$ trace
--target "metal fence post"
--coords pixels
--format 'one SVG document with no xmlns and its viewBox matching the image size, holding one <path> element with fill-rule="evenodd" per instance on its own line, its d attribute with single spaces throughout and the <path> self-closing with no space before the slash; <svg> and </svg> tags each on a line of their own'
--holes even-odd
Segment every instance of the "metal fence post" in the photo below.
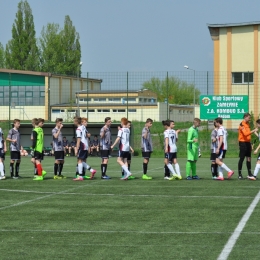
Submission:
<svg viewBox="0 0 260 260">
<path fill-rule="evenodd" d="M 169 89 L 168 74 L 168 70 L 167 72 L 166 86 L 167 88 L 167 119 L 169 119 Z"/>
<path fill-rule="evenodd" d="M 128 86 L 129 88 L 128 83 L 128 71 L 127 73 L 127 114 L 126 118 L 128 118 Z"/>
<path fill-rule="evenodd" d="M 88 109 L 89 111 L 88 104 L 89 100 L 88 102 L 88 97 L 89 83 L 89 72 L 87 72 L 87 119 L 88 117 L 89 119 L 88 114 L 89 116 L 89 112 Z"/>
</svg>

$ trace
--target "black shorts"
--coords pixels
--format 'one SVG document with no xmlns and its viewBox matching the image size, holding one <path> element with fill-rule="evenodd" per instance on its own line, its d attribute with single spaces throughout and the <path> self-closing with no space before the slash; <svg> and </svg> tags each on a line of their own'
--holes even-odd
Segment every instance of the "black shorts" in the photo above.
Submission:
<svg viewBox="0 0 260 260">
<path fill-rule="evenodd" d="M 165 153 L 165 158 L 169 160 L 170 161 L 174 161 L 172 160 L 177 158 L 177 153 L 176 152 L 174 153 Z"/>
<path fill-rule="evenodd" d="M 3 160 L 5 160 L 5 156 L 4 149 L 2 148 L 0 148 L 0 158 Z"/>
<path fill-rule="evenodd" d="M 21 158 L 20 151 L 11 151 L 11 160 L 20 160 Z"/>
<path fill-rule="evenodd" d="M 239 151 L 240 149 L 239 156 L 240 158 L 249 157 L 251 157 L 251 153 L 252 151 L 251 143 L 249 142 L 239 142 Z"/>
<path fill-rule="evenodd" d="M 131 153 L 129 152 L 127 159 L 129 161 L 131 161 Z"/>
<path fill-rule="evenodd" d="M 153 152 L 142 152 L 142 157 L 148 159 L 151 157 L 151 153 Z"/>
<path fill-rule="evenodd" d="M 88 155 L 88 150 L 79 150 L 78 153 L 77 158 L 83 160 L 87 159 Z"/>
<path fill-rule="evenodd" d="M 64 151 L 54 151 L 55 160 L 64 160 Z"/>
<path fill-rule="evenodd" d="M 118 156 L 119 157 L 125 159 L 127 159 L 129 155 L 130 152 L 128 151 L 119 151 Z"/>
<path fill-rule="evenodd" d="M 43 160 L 43 153 L 37 152 L 39 151 L 34 151 L 34 156 L 32 157 L 36 160 L 40 160 L 39 161 Z"/>
<path fill-rule="evenodd" d="M 217 157 L 219 159 L 224 159 L 227 151 L 225 150 L 221 150 L 220 149 L 219 154 L 213 153 L 211 153 L 210 160 L 212 161 L 216 161 Z"/>
<path fill-rule="evenodd" d="M 101 158 L 105 159 L 109 158 L 110 152 L 110 150 L 101 150 L 101 152 L 100 150 Z"/>
<path fill-rule="evenodd" d="M 216 153 L 211 153 L 210 158 L 211 161 L 216 161 L 216 160 L 218 157 Z"/>
</svg>

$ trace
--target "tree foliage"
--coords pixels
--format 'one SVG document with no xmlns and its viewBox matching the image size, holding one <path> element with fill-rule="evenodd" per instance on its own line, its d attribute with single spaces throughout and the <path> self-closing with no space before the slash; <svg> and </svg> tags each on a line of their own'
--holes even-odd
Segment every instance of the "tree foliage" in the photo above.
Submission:
<svg viewBox="0 0 260 260">
<path fill-rule="evenodd" d="M 0 68 L 5 68 L 5 57 L 4 48 L 2 44 L 0 42 Z"/>
<path fill-rule="evenodd" d="M 41 63 L 42 71 L 68 75 L 76 75 L 81 74 L 80 67 L 79 63 L 81 58 L 81 48 L 79 40 L 79 35 L 76 30 L 75 26 L 73 26 L 72 22 L 69 16 L 65 16 L 64 27 L 61 29 L 58 24 L 49 24 L 43 28 L 39 42 L 40 42 L 41 58 Z"/>
<path fill-rule="evenodd" d="M 158 101 L 161 102 L 165 102 L 168 98 L 168 102 L 172 104 L 177 104 L 188 105 L 193 104 L 194 92 L 194 86 L 193 84 L 189 84 L 186 82 L 174 77 L 169 77 L 162 80 L 158 78 L 151 78 L 150 80 L 143 83 L 143 89 L 148 89 L 154 92 L 158 95 Z M 195 92 L 195 103 L 199 103 L 199 98 L 200 92 L 196 87 Z"/>
<path fill-rule="evenodd" d="M 5 54 L 6 64 L 6 68 L 24 70 L 30 70 L 34 71 L 39 70 L 39 54 L 36 40 L 34 22 L 32 11 L 28 2 L 26 1 L 20 1 L 18 4 L 18 9 L 14 23 L 12 27 L 12 39 L 7 43 L 6 48 Z"/>
</svg>

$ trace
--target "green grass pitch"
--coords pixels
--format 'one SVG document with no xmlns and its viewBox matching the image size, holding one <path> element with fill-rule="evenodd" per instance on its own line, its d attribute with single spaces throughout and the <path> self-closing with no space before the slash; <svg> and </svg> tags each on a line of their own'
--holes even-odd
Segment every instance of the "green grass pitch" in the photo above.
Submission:
<svg viewBox="0 0 260 260">
<path fill-rule="evenodd" d="M 40 182 L 33 181 L 32 166 L 28 157 L 22 159 L 20 174 L 23 178 L 16 180 L 8 179 L 0 182 L 0 259 L 151 259 L 216 259 L 259 190 L 259 181 L 237 180 L 237 171 L 232 179 L 221 182 L 212 181 L 210 171 L 210 162 L 208 158 L 203 158 L 198 161 L 197 168 L 198 175 L 203 179 L 188 181 L 169 181 L 163 180 L 163 158 L 151 158 L 148 169 L 149 174 L 154 179 L 150 181 L 141 180 L 142 170 L 142 159 L 133 157 L 131 171 L 138 178 L 130 181 L 120 181 L 120 168 L 117 164 L 115 158 L 110 158 L 107 174 L 113 178 L 107 181 L 100 179 L 100 159 L 95 157 L 88 158 L 88 163 L 94 168 L 98 170 L 94 180 L 86 180 L 82 182 L 72 182 L 75 171 L 76 158 L 66 158 L 64 169 L 64 174 L 68 178 L 63 180 L 53 180 L 53 157 L 45 157 L 43 163 L 44 169 L 48 172 L 44 181 Z M 260 209 L 257 205 L 233 249 L 228 259 L 259 259 L 260 246 L 258 240 L 260 232 L 258 220 Z M 227 159 L 226 163 L 231 169 L 237 170 L 237 159 Z M 185 176 L 185 159 L 179 159 L 182 175 Z M 5 163 L 9 178 L 9 158 Z M 244 177 L 246 168 L 244 164 Z"/>
</svg>

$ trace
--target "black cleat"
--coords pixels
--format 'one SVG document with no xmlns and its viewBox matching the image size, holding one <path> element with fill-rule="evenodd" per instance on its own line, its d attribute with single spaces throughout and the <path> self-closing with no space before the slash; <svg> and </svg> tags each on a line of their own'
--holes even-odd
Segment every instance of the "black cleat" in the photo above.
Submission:
<svg viewBox="0 0 260 260">
<path fill-rule="evenodd" d="M 242 175 L 239 175 L 238 178 L 240 180 L 244 180 L 244 179 Z"/>
</svg>

